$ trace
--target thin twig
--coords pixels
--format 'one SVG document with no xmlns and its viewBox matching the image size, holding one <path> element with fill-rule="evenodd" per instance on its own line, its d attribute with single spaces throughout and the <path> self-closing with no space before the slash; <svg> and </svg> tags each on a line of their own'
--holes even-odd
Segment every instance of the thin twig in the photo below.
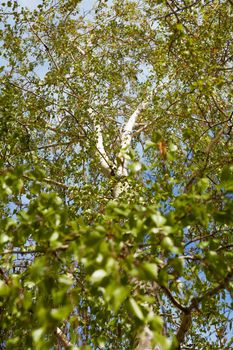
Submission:
<svg viewBox="0 0 233 350">
<path fill-rule="evenodd" d="M 181 311 L 185 313 L 187 313 L 189 309 L 186 307 L 185 307 L 176 300 L 173 296 L 171 292 L 167 287 L 163 286 L 161 286 L 161 288 L 165 293 L 169 299 L 173 304 L 175 306 Z"/>
</svg>

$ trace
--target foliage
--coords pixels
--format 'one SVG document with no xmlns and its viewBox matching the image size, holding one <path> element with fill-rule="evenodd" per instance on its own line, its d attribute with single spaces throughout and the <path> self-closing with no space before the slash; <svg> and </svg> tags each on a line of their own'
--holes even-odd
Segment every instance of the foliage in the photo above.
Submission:
<svg viewBox="0 0 233 350">
<path fill-rule="evenodd" d="M 78 0 L 44 1 L 33 11 L 20 7 L 16 1 L 2 2 L 0 11 L 1 23 L 0 150 L 0 348 L 5 349 L 145 349 L 143 336 L 160 349 L 229 349 L 232 345 L 233 290 L 232 193 L 233 189 L 231 141 L 232 55 L 230 38 L 232 34 L 232 1 L 133 1 L 121 0 L 110 2 L 98 1 L 91 12 L 85 11 Z"/>
</svg>

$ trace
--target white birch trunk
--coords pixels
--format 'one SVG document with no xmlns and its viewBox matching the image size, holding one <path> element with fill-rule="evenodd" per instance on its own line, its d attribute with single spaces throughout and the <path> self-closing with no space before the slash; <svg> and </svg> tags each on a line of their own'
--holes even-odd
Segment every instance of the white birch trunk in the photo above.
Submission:
<svg viewBox="0 0 233 350">
<path fill-rule="evenodd" d="M 99 158 L 100 162 L 100 167 L 104 175 L 108 177 L 115 176 L 117 181 L 113 190 L 113 196 L 115 200 L 125 191 L 129 189 L 126 179 L 128 175 L 128 163 L 125 154 L 130 146 L 132 140 L 133 130 L 138 117 L 142 111 L 146 109 L 149 103 L 148 101 L 143 101 L 145 102 L 140 103 L 136 109 L 129 118 L 125 124 L 123 128 L 120 136 L 121 142 L 121 148 L 119 153 L 116 158 L 120 161 L 118 167 L 116 161 L 112 164 L 105 150 L 102 131 L 100 126 L 97 120 L 95 113 L 91 107 L 88 111 L 94 122 L 94 126 L 96 134 L 96 152 Z M 160 346 L 156 346 L 152 348 L 151 343 L 153 337 L 153 333 L 146 325 L 141 332 L 138 337 L 138 344 L 134 350 L 162 350 Z M 57 328 L 55 333 L 62 344 L 66 349 L 72 346 L 66 336 L 61 330 L 60 328 Z M 115 172 L 112 171 L 115 167 Z"/>
<path fill-rule="evenodd" d="M 116 176 L 117 182 L 113 190 L 113 196 L 116 200 L 123 192 L 128 190 L 129 188 L 128 184 L 126 179 L 128 175 L 128 162 L 125 154 L 129 148 L 132 140 L 133 130 L 135 126 L 137 119 L 142 111 L 146 109 L 149 104 L 148 100 L 140 103 L 136 109 L 129 118 L 123 127 L 120 137 L 121 141 L 121 148 L 119 154 L 116 156 L 120 163 L 116 169 L 116 173 L 114 175 Z M 108 177 L 111 176 L 111 168 L 109 160 L 105 150 L 103 142 L 103 138 L 101 129 L 99 125 L 95 125 L 97 140 L 96 146 L 99 156 L 102 170 Z M 135 350 L 162 350 L 160 346 L 156 346 L 152 348 L 151 343 L 153 338 L 153 334 L 149 327 L 145 326 L 142 332 L 138 337 L 138 343 Z"/>
</svg>

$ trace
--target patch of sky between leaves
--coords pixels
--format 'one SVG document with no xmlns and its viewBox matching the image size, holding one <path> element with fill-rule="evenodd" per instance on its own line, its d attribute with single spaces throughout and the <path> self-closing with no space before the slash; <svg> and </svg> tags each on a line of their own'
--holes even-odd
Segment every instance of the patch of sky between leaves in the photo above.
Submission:
<svg viewBox="0 0 233 350">
<path fill-rule="evenodd" d="M 79 5 L 80 13 L 87 14 L 89 14 L 94 7 L 95 7 L 96 1 L 94 0 L 83 0 Z M 18 4 L 22 7 L 28 8 L 28 9 L 32 11 L 36 9 L 38 5 L 42 4 L 43 1 L 41 0 L 18 0 Z M 34 71 L 38 76 L 39 78 L 43 79 L 48 71 L 49 71 L 49 64 L 47 63 L 43 64 L 45 65 L 40 65 L 35 68 Z"/>
<path fill-rule="evenodd" d="M 38 5 L 42 4 L 42 0 L 18 0 L 18 4 L 23 7 L 27 7 L 28 9 L 32 10 L 36 9 Z M 80 12 L 83 11 L 90 11 L 93 7 L 95 5 L 96 1 L 92 0 L 85 0 L 81 2 L 79 6 L 80 8 Z"/>
</svg>

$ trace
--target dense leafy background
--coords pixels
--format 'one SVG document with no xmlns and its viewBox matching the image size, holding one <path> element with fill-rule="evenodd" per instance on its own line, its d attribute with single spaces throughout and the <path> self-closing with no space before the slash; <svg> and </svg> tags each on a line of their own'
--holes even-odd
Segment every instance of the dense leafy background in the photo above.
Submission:
<svg viewBox="0 0 233 350">
<path fill-rule="evenodd" d="M 232 332 L 233 255 L 232 228 L 232 148 L 231 144 L 232 118 L 232 1 L 132 1 L 98 2 L 92 12 L 80 11 L 80 1 L 59 1 L 46 0 L 34 11 L 20 8 L 15 1 L 1 2 L 0 133 L 0 212 L 0 348 L 5 349 L 63 349 L 66 343 L 55 333 L 58 326 L 72 344 L 83 349 L 131 349 L 136 346 L 138 335 L 146 324 L 153 332 L 155 341 L 164 349 L 230 349 L 233 343 Z M 123 126 L 143 100 L 149 100 L 148 106 L 140 113 L 131 136 L 131 148 L 120 150 Z M 95 124 L 101 126 L 106 152 L 110 161 L 111 176 L 106 176 L 101 167 Z M 115 170 L 122 160 L 128 158 L 128 177 L 118 177 Z M 123 189 L 118 198 L 114 198 L 113 189 L 121 181 Z"/>
</svg>

